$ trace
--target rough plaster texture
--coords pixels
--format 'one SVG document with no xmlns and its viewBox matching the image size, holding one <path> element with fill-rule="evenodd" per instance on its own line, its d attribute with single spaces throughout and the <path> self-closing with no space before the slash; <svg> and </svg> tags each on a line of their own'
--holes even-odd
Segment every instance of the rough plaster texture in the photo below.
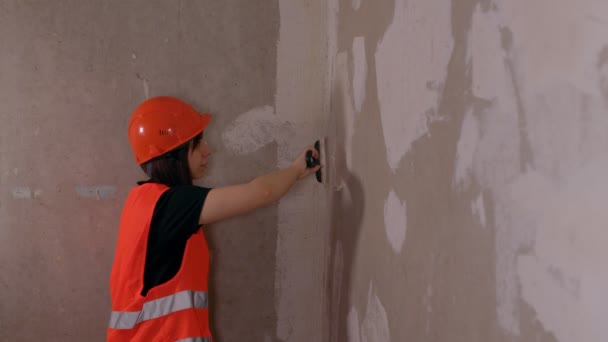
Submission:
<svg viewBox="0 0 608 342">
<path fill-rule="evenodd" d="M 322 341 L 325 335 L 327 320 L 326 299 L 323 285 L 327 270 L 327 228 L 328 224 L 327 191 L 311 177 L 303 184 L 299 184 L 278 203 L 278 230 L 276 254 L 276 306 L 278 318 L 276 336 L 283 341 Z M 327 10 L 326 1 L 298 1 L 280 0 L 279 4 L 281 21 L 277 51 L 277 77 L 276 112 L 290 124 L 290 130 L 283 129 L 277 138 L 278 158 L 278 167 L 285 167 L 302 148 L 327 135 L 327 119 L 329 112 L 329 85 L 330 75 L 327 71 Z"/>
<path fill-rule="evenodd" d="M 601 266 L 606 256 L 606 174 L 608 170 L 608 86 L 608 5 L 601 1 L 505 1 L 391 0 L 354 2 L 343 0 L 336 3 L 334 33 L 330 25 L 329 40 L 335 40 L 330 119 L 333 175 L 330 180 L 331 221 L 328 287 L 331 341 L 604 341 L 608 332 L 602 321 L 608 306 L 603 291 L 608 283 L 608 274 Z M 359 54 L 364 41 L 365 57 Z"/>
</svg>

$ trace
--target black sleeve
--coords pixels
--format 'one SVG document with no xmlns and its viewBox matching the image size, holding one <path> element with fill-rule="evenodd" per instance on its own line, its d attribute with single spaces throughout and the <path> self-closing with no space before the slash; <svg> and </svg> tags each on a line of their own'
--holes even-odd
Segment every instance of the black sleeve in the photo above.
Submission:
<svg viewBox="0 0 608 342">
<path fill-rule="evenodd" d="M 198 230 L 200 226 L 199 221 L 202 208 L 208 193 L 211 189 L 194 186 L 177 186 L 169 189 L 161 195 L 154 210 L 151 227 L 151 234 L 154 234 L 166 241 L 185 241 L 194 233 Z"/>
<path fill-rule="evenodd" d="M 151 288 L 164 283 L 173 278 L 180 269 L 187 241 L 200 227 L 199 221 L 201 211 L 208 193 L 212 189 L 195 186 L 177 186 L 169 189 L 163 193 L 157 202 L 153 214 L 148 239 L 144 273 L 144 284 L 141 295 L 145 296 Z"/>
</svg>

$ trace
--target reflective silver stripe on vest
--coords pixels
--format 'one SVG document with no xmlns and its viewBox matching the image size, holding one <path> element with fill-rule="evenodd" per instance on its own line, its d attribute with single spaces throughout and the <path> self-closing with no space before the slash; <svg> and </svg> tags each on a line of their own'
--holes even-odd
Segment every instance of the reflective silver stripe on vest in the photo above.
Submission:
<svg viewBox="0 0 608 342">
<path fill-rule="evenodd" d="M 147 320 L 161 317 L 181 310 L 193 308 L 198 309 L 208 308 L 208 299 L 207 292 L 186 290 L 175 294 L 150 301 L 144 303 L 141 311 L 132 312 L 130 311 L 112 311 L 108 328 L 117 329 L 131 329 L 137 324 Z"/>
<path fill-rule="evenodd" d="M 205 337 L 193 337 L 189 338 L 183 339 L 175 342 L 212 342 L 211 338 Z"/>
</svg>

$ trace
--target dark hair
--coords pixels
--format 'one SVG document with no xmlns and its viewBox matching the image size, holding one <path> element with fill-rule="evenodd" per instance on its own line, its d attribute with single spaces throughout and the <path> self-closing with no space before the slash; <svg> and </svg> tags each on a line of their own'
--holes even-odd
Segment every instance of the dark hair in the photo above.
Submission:
<svg viewBox="0 0 608 342">
<path fill-rule="evenodd" d="M 182 185 L 192 185 L 192 174 L 191 176 L 188 160 L 188 154 L 192 145 L 192 149 L 197 148 L 201 141 L 203 134 L 202 132 L 192 139 L 176 148 L 141 165 L 142 170 L 151 178 L 146 181 L 139 181 L 138 185 L 149 183 L 160 183 L 170 187 Z"/>
</svg>

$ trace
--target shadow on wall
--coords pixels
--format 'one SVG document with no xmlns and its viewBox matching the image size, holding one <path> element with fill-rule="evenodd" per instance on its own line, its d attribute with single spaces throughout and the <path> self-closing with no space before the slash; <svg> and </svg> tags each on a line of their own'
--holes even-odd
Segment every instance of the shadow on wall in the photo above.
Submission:
<svg viewBox="0 0 608 342">
<path fill-rule="evenodd" d="M 340 85 L 337 85 L 333 92 L 334 96 L 332 112 L 333 118 L 330 132 L 334 133 L 333 137 L 328 137 L 328 154 L 333 163 L 334 168 L 326 171 L 334 172 L 327 175 L 331 193 L 330 198 L 330 258 L 328 286 L 330 329 L 330 341 L 336 341 L 345 340 L 347 335 L 346 318 L 348 314 L 349 297 L 351 290 L 353 264 L 357 249 L 357 243 L 360 234 L 365 203 L 364 193 L 361 180 L 346 167 L 345 125 L 344 111 Z"/>
</svg>

